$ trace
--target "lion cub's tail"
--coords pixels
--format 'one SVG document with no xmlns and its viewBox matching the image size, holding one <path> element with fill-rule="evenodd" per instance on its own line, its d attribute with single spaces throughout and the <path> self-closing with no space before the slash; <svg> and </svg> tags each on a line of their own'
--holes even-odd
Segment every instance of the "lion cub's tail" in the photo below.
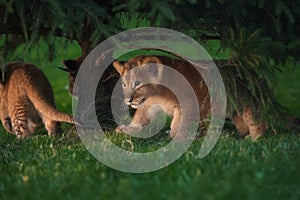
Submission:
<svg viewBox="0 0 300 200">
<path fill-rule="evenodd" d="M 47 81 L 36 87 L 32 87 L 33 85 L 32 84 L 28 84 L 28 85 L 25 89 L 28 96 L 30 100 L 39 113 L 43 118 L 45 117 L 55 121 L 71 123 L 75 123 L 74 119 L 71 115 L 64 113 L 60 112 L 56 109 L 55 104 L 53 92 L 50 85 L 48 81 Z"/>
</svg>

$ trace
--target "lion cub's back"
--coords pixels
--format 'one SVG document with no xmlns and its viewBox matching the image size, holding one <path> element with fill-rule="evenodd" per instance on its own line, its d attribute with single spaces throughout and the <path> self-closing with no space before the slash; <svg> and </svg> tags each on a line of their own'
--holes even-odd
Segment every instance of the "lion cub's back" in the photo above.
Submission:
<svg viewBox="0 0 300 200">
<path fill-rule="evenodd" d="M 39 91 L 40 95 L 39 97 L 37 95 L 37 98 L 46 98 L 54 105 L 54 101 L 53 100 L 54 98 L 52 89 L 48 80 L 42 71 L 32 64 L 26 63 L 17 62 L 15 63 L 9 63 L 6 67 L 6 74 L 7 80 L 5 80 L 6 86 L 8 87 L 7 89 L 7 93 L 9 99 L 11 98 L 23 96 L 27 96 L 25 91 L 32 90 Z"/>
<path fill-rule="evenodd" d="M 173 68 L 176 70 L 185 77 L 185 79 L 189 82 L 195 93 L 197 97 L 199 105 L 199 109 L 201 110 L 201 117 L 200 115 L 201 120 L 205 118 L 208 114 L 210 111 L 210 98 L 207 86 L 203 79 L 202 75 L 205 75 L 205 71 L 201 69 L 196 69 L 193 65 L 188 62 L 183 60 L 175 59 L 163 56 L 157 56 L 161 61 L 163 64 Z"/>
</svg>

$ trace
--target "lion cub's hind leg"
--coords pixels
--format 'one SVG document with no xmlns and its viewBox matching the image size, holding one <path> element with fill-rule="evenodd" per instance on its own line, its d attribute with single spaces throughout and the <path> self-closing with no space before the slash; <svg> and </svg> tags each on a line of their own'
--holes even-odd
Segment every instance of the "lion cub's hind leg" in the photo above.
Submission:
<svg viewBox="0 0 300 200">
<path fill-rule="evenodd" d="M 61 135 L 62 131 L 60 125 L 60 123 L 51 119 L 47 118 L 48 117 L 43 117 L 43 120 L 44 124 L 49 136 L 57 136 Z"/>
<path fill-rule="evenodd" d="M 236 127 L 241 134 L 241 136 L 244 136 L 249 134 L 252 139 L 256 139 L 261 136 L 263 135 L 267 128 L 267 125 L 261 122 L 256 122 L 252 111 L 250 108 L 246 108 L 248 109 L 244 109 L 241 116 L 237 116 L 233 118 L 233 121 L 236 126 Z"/>
<path fill-rule="evenodd" d="M 12 125 L 12 130 L 18 138 L 25 138 L 27 136 L 31 135 L 32 133 L 29 128 L 27 122 L 26 114 L 24 113 L 23 112 L 23 116 L 17 116 L 13 114 L 12 115 L 11 121 Z"/>
<path fill-rule="evenodd" d="M 2 122 L 3 127 L 10 133 L 14 132 L 13 131 L 11 120 L 11 118 L 7 117 L 1 120 Z"/>
<path fill-rule="evenodd" d="M 266 124 L 261 122 L 262 121 L 256 121 L 254 116 L 252 110 L 248 108 L 243 111 L 242 117 L 247 126 L 249 130 L 250 137 L 253 139 L 257 139 L 259 137 L 263 135 L 267 128 L 267 126 Z"/>
<path fill-rule="evenodd" d="M 26 105 L 27 107 L 27 102 L 26 100 L 24 101 L 17 101 L 17 103 L 11 105 L 15 105 L 11 111 L 10 114 L 11 118 L 12 132 L 19 138 L 24 138 L 32 134 L 32 133 L 28 126 L 27 115 L 27 110 Z"/>
<path fill-rule="evenodd" d="M 249 129 L 247 125 L 243 119 L 242 117 L 238 116 L 234 116 L 232 119 L 232 121 L 235 125 L 236 128 L 240 134 L 241 137 L 245 136 L 249 134 Z"/>
</svg>

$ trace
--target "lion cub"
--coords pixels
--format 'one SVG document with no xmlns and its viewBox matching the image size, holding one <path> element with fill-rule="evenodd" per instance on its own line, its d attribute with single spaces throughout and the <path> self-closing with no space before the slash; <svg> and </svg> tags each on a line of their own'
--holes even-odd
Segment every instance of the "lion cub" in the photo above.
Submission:
<svg viewBox="0 0 300 200">
<path fill-rule="evenodd" d="M 19 138 L 23 138 L 33 133 L 36 126 L 44 124 L 49 136 L 53 136 L 60 133 L 61 131 L 59 122 L 63 122 L 74 123 L 73 117 L 69 115 L 56 110 L 53 92 L 51 87 L 47 79 L 40 69 L 31 64 L 20 62 L 16 62 L 7 64 L 4 69 L 4 81 L 1 81 L 0 86 L 0 118 L 4 127 L 8 132 L 13 133 Z"/>
<path fill-rule="evenodd" d="M 189 63 L 184 61 L 162 56 L 138 56 L 131 59 L 123 65 L 116 60 L 113 64 L 114 68 L 118 71 L 122 78 L 122 84 L 125 103 L 136 109 L 136 111 L 130 124 L 128 125 L 122 125 L 116 128 L 116 132 L 127 133 L 139 132 L 144 127 L 149 124 L 158 112 L 162 111 L 172 117 L 170 137 L 174 137 L 182 124 L 180 122 L 182 116 L 192 117 L 190 118 L 195 120 L 195 116 L 190 116 L 190 109 L 196 109 L 194 105 L 188 106 L 190 103 L 190 96 L 185 96 L 183 105 L 187 104 L 186 108 L 182 108 L 176 96 L 167 88 L 159 84 L 163 81 L 169 82 L 172 87 L 180 89 L 176 90 L 183 96 L 187 94 L 185 87 L 182 87 L 181 81 L 174 77 L 168 72 L 164 73 L 167 68 L 162 66 L 168 66 L 177 71 L 189 82 L 195 93 L 199 107 L 201 113 L 200 117 L 200 121 L 207 117 L 210 111 L 210 101 L 208 89 L 198 71 Z M 263 134 L 266 128 L 265 124 L 256 123 L 253 116 L 250 108 L 245 108 L 241 114 L 231 117 L 239 132 L 244 135 L 250 134 L 251 138 L 256 138 Z M 153 105 L 160 105 L 160 109 L 159 107 Z"/>
</svg>

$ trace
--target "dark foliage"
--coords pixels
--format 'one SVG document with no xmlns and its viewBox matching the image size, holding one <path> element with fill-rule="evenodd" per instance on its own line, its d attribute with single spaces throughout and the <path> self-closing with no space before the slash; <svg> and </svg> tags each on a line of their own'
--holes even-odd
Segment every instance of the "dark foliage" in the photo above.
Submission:
<svg viewBox="0 0 300 200">
<path fill-rule="evenodd" d="M 286 62 L 298 62 L 300 45 L 300 1 L 294 1 L 270 0 L 272 1 L 260 0 L 241 1 L 225 0 L 216 1 L 210 0 L 203 1 L 187 0 L 164 0 L 155 2 L 148 0 L 114 0 L 110 1 L 92 0 L 68 0 L 64 1 L 58 0 L 0 0 L 0 30 L 1 40 L 0 56 L 2 63 L 6 61 L 10 54 L 19 44 L 25 44 L 29 48 L 41 39 L 48 41 L 50 60 L 55 48 L 50 39 L 55 36 L 77 41 L 82 49 L 82 59 L 86 56 L 93 47 L 108 37 L 127 29 L 145 26 L 159 26 L 178 30 L 192 37 L 202 44 L 211 40 L 220 40 L 220 51 L 225 50 L 229 52 L 228 62 L 225 66 L 236 66 L 223 70 L 238 81 L 233 84 L 245 87 L 254 98 L 268 109 L 274 107 L 274 100 L 269 91 L 276 82 L 275 75 L 275 70 L 283 70 Z M 231 90 L 231 95 L 236 96 L 235 90 Z"/>
</svg>

